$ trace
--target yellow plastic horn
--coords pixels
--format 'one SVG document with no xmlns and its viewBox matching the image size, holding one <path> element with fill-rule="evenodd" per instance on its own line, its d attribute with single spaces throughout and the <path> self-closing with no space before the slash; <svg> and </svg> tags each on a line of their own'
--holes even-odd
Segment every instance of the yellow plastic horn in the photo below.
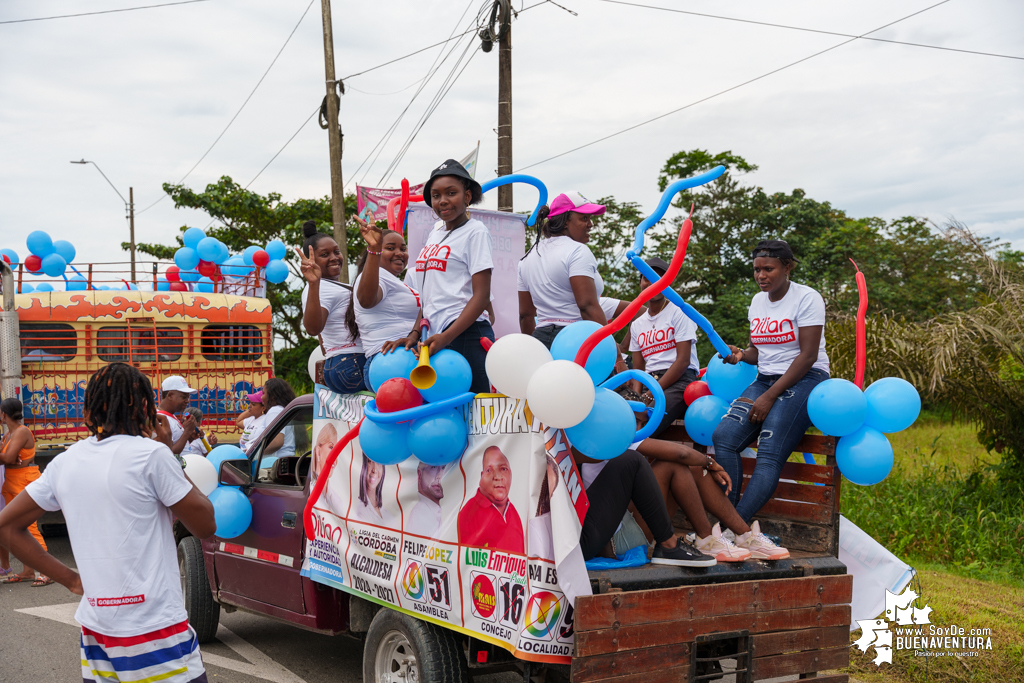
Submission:
<svg viewBox="0 0 1024 683">
<path fill-rule="evenodd" d="M 410 377 L 411 382 L 416 388 L 421 390 L 431 388 L 435 383 L 437 378 L 435 370 L 430 366 L 429 359 L 429 349 L 426 345 L 422 345 L 420 351 L 420 356 L 418 364 L 411 372 Z"/>
</svg>

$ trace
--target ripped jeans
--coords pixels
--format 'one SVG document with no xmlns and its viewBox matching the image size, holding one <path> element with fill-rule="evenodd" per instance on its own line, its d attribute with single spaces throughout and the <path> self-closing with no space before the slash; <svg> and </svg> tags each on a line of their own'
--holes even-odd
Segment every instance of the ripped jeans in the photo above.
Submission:
<svg viewBox="0 0 1024 683">
<path fill-rule="evenodd" d="M 733 487 L 728 497 L 741 517 L 749 523 L 765 503 L 772 497 L 778 484 L 782 467 L 811 424 L 807 410 L 807 400 L 812 390 L 830 375 L 826 372 L 812 367 L 802 379 L 776 399 L 763 423 L 754 425 L 748 421 L 748 414 L 754 401 L 782 376 L 758 374 L 756 380 L 732 404 L 713 434 L 715 457 L 732 479 Z M 742 465 L 740 452 L 755 440 L 759 438 L 755 468 L 741 499 Z"/>
</svg>

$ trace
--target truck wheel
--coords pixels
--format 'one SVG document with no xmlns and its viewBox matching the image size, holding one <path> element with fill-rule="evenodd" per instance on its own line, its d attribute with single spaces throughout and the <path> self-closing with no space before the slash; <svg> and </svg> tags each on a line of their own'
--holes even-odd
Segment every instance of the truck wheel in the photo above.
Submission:
<svg viewBox="0 0 1024 683">
<path fill-rule="evenodd" d="M 192 535 L 181 540 L 178 546 L 178 555 L 179 571 L 185 607 L 190 625 L 196 631 L 199 643 L 204 644 L 213 641 L 219 624 L 220 605 L 213 600 L 204 563 L 201 541 Z"/>
<path fill-rule="evenodd" d="M 366 635 L 363 660 L 363 683 L 469 683 L 468 669 L 463 650 L 452 632 L 388 608 L 377 611 Z"/>
</svg>

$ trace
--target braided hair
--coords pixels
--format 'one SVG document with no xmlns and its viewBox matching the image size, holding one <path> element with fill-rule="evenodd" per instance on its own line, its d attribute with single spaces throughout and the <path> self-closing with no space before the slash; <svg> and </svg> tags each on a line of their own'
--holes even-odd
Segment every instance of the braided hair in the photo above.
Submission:
<svg viewBox="0 0 1024 683">
<path fill-rule="evenodd" d="M 538 248 L 540 240 L 565 234 L 571 211 L 566 211 L 548 220 L 550 207 L 546 205 L 539 209 L 535 225 L 536 227 L 536 237 L 534 243 L 521 260 L 525 259 L 534 248 Z"/>
<path fill-rule="evenodd" d="M 354 304 L 356 293 L 353 286 L 345 316 L 345 324 L 353 340 L 359 336 L 358 327 L 355 316 Z M 357 268 L 357 276 L 363 272 L 368 256 L 367 250 L 364 250 L 356 262 Z M 389 234 L 395 233 L 401 235 L 398 231 L 393 231 L 387 228 L 381 228 L 382 235 L 381 240 L 381 246 Z"/>
<path fill-rule="evenodd" d="M 110 363 L 93 374 L 87 385 L 83 402 L 85 423 L 90 432 L 100 440 L 112 435 L 148 436 L 153 430 L 156 423 L 155 395 L 149 379 L 137 369 L 125 363 Z"/>
</svg>

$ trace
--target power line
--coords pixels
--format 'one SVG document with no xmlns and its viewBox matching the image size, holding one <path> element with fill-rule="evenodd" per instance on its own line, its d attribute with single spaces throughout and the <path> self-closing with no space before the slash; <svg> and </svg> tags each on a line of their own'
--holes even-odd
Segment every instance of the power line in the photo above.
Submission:
<svg viewBox="0 0 1024 683">
<path fill-rule="evenodd" d="M 949 0 L 942 1 L 868 32 L 859 36 L 855 36 L 849 39 L 825 49 L 753 78 L 665 113 L 561 153 L 523 167 L 516 169 L 516 173 L 520 172 L 612 138 L 646 125 L 743 87 L 750 84 L 763 79 L 848 44 L 865 36 L 876 32 L 949 2 Z"/>
<path fill-rule="evenodd" d="M 192 4 L 200 2 L 206 2 L 210 0 L 182 0 L 177 2 L 173 2 L 151 5 L 80 13 L 13 20 L 0 21 L 0 24 L 14 24 L 68 18 L 126 12 L 147 9 L 179 5 Z"/>
<path fill-rule="evenodd" d="M 196 169 L 218 143 L 235 121 L 251 99 L 279 58 L 309 11 L 315 0 L 310 0 L 309 4 L 273 59 L 254 87 L 222 131 L 199 159 L 178 182 L 179 185 Z M 168 195 L 164 193 L 154 202 L 137 213 L 141 214 L 154 206 Z"/>
<path fill-rule="evenodd" d="M 1024 57 L 924 44 L 880 38 L 873 38 L 869 37 L 797 26 L 704 13 L 650 5 L 620 0 L 596 0 L 600 2 L 688 15 L 785 29 L 833 36 L 851 38 L 938 50 L 1009 59 L 1024 61 Z"/>
<path fill-rule="evenodd" d="M 246 190 L 273 162 L 295 138 L 299 133 L 320 110 L 319 104 L 314 111 L 302 124 L 297 130 L 253 178 L 245 187 Z"/>
</svg>

